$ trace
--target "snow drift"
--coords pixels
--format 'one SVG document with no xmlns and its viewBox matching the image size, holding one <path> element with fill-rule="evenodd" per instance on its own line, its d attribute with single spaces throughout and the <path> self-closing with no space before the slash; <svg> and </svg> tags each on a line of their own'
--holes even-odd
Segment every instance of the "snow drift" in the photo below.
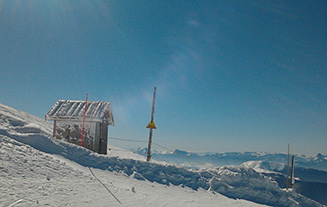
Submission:
<svg viewBox="0 0 327 207">
<path fill-rule="evenodd" d="M 150 163 L 132 159 L 123 159 L 116 157 L 96 154 L 84 148 L 56 140 L 50 139 L 51 129 L 51 125 L 36 117 L 0 104 L 0 126 L 1 146 L 5 146 L 6 142 L 14 146 L 19 142 L 24 143 L 34 148 L 43 152 L 58 155 L 75 162 L 85 167 L 100 169 L 128 177 L 145 182 L 152 182 L 162 184 L 166 186 L 174 186 L 187 187 L 199 191 L 207 190 L 213 193 L 219 193 L 235 199 L 243 199 L 272 206 L 304 206 L 313 207 L 322 205 L 293 192 L 286 192 L 280 189 L 276 183 L 272 182 L 251 168 L 247 167 L 233 166 L 220 167 L 212 169 L 190 170 L 173 165 L 153 163 Z M 55 168 L 44 169 L 44 175 L 50 180 L 52 176 L 56 177 L 56 171 L 65 167 L 59 166 Z M 1 177 L 10 176 L 9 170 L 10 166 L 18 172 L 20 171 L 14 168 L 16 165 L 1 167 Z M 60 171 L 63 176 L 68 175 L 68 170 Z M 26 175 L 28 177 L 33 177 L 33 172 Z M 9 161 L 17 158 L 11 157 Z M 9 190 L 5 189 L 3 193 L 5 193 Z M 37 158 L 35 164 L 38 165 Z M 12 138 L 17 141 L 11 141 Z"/>
<path fill-rule="evenodd" d="M 327 205 L 327 172 L 314 169 L 299 167 L 296 166 L 294 171 L 295 173 L 295 177 L 296 181 L 293 187 L 293 191 L 316 201 L 322 204 Z M 282 163 L 271 162 L 261 161 L 250 161 L 242 164 L 241 166 L 253 168 L 256 171 L 263 175 L 268 177 L 272 180 L 276 181 L 281 188 L 286 188 L 286 182 L 287 168 L 286 164 Z"/>
</svg>

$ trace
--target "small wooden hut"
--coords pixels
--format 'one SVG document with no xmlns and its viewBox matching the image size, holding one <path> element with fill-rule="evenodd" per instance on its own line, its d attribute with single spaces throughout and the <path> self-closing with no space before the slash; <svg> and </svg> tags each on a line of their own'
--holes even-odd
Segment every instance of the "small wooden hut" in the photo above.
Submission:
<svg viewBox="0 0 327 207">
<path fill-rule="evenodd" d="M 75 144 L 80 145 L 84 114 L 85 110 L 84 134 L 83 135 L 82 146 L 100 154 L 107 154 L 108 125 L 114 126 L 114 121 L 112 113 L 111 108 L 110 102 L 103 102 L 99 101 L 93 102 L 87 102 L 86 112 L 85 109 L 85 101 L 58 100 L 55 104 L 46 115 L 45 119 L 54 121 L 53 133 L 53 137 L 59 139 Z"/>
</svg>

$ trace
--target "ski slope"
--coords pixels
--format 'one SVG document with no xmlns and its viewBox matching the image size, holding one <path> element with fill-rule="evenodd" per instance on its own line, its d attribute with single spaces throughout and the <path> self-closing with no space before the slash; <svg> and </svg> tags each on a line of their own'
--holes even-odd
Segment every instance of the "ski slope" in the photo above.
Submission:
<svg viewBox="0 0 327 207">
<path fill-rule="evenodd" d="M 0 206 L 228 206 L 319 206 L 323 206 L 302 196 L 292 192 L 286 192 L 280 189 L 277 184 L 262 176 L 250 167 L 228 166 L 210 169 L 192 170 L 166 163 L 153 163 L 144 162 L 145 158 L 136 154 L 113 147 L 109 155 L 99 155 L 88 150 L 71 144 L 51 139 L 51 124 L 31 115 L 0 104 L 0 156 L 1 160 L 0 169 Z"/>
</svg>

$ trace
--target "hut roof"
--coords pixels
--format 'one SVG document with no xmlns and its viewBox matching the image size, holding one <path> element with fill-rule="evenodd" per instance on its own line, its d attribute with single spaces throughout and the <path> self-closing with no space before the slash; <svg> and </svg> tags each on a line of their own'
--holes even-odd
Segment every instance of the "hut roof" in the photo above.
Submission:
<svg viewBox="0 0 327 207">
<path fill-rule="evenodd" d="M 85 107 L 85 101 L 60 100 L 58 100 L 45 116 L 45 120 L 71 120 L 82 121 L 83 119 Z M 85 115 L 86 121 L 94 121 L 98 122 L 107 121 L 109 125 L 114 125 L 114 120 L 112 115 L 111 106 L 110 102 L 97 101 L 93 102 L 87 102 L 87 110 Z"/>
</svg>

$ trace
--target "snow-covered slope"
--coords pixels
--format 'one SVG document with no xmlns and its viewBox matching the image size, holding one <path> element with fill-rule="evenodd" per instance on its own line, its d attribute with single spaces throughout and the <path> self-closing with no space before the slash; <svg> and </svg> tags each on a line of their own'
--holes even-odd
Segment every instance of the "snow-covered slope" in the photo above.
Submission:
<svg viewBox="0 0 327 207">
<path fill-rule="evenodd" d="M 294 174 L 296 182 L 293 187 L 293 191 L 294 191 L 309 198 L 319 202 L 327 206 L 327 172 L 314 169 L 305 168 L 301 167 L 294 167 Z M 250 161 L 242 164 L 241 166 L 251 168 L 265 176 L 270 177 L 270 179 L 276 181 L 281 188 L 286 188 L 286 184 L 287 166 L 283 163 L 270 162 L 262 161 Z"/>
<path fill-rule="evenodd" d="M 142 161 L 141 157 L 134 159 L 129 158 L 127 153 L 119 153 L 116 147 L 112 149 L 111 155 L 99 155 L 81 147 L 51 139 L 51 125 L 42 120 L 4 105 L 0 104 L 0 151 L 1 155 L 0 176 L 1 181 L 0 196 L 1 205 L 10 206 L 135 206 L 261 206 L 252 202 L 275 206 L 323 206 L 295 193 L 282 191 L 276 183 L 271 182 L 251 168 L 230 166 L 204 170 L 188 170 L 179 166 L 157 163 L 150 163 Z M 123 154 L 125 158 L 118 157 Z M 231 199 L 224 196 L 238 199 Z"/>
<path fill-rule="evenodd" d="M 248 168 L 252 168 L 258 172 L 279 172 L 284 170 L 285 169 L 286 171 L 286 164 L 282 163 L 275 162 L 259 161 L 247 161 L 249 162 L 242 163 L 241 166 L 248 167 Z"/>
<path fill-rule="evenodd" d="M 240 200 L 233 200 L 218 194 L 213 194 L 202 189 L 195 191 L 189 188 L 184 188 L 177 186 L 168 186 L 146 181 L 140 181 L 129 177 L 123 174 L 115 172 L 110 172 L 97 169 L 90 169 L 79 165 L 61 157 L 54 158 L 53 156 L 39 151 L 29 146 L 18 142 L 10 138 L 0 135 L 0 154 L 1 158 L 0 171 L 0 178 L 1 182 L 0 193 L 0 206 L 91 206 L 189 206 L 255 206 L 261 206 L 248 201 Z M 110 191 L 103 187 L 98 178 Z M 114 197 L 109 193 L 111 192 L 116 196 Z"/>
<path fill-rule="evenodd" d="M 249 168 L 252 168 L 258 172 L 271 173 L 279 173 L 285 175 L 287 174 L 287 165 L 283 163 L 270 162 L 262 161 L 250 161 L 242 164 L 241 166 Z M 299 179 L 298 180 L 309 182 L 313 182 L 326 183 L 327 185 L 327 172 L 314 169 L 305 168 L 296 166 L 294 167 L 295 177 Z"/>
</svg>

